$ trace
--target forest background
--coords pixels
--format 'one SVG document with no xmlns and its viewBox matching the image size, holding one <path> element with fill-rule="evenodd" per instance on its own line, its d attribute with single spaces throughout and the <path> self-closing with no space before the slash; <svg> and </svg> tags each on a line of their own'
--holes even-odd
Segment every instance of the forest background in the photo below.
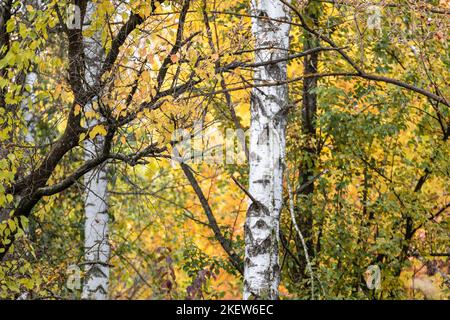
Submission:
<svg viewBox="0 0 450 320">
<path fill-rule="evenodd" d="M 449 1 L 241 0 L 106 1 L 0 0 L 0 299 L 240 299 L 245 298 L 318 299 L 448 299 L 450 284 L 449 113 Z M 268 183 L 272 193 L 265 194 L 251 177 L 261 157 L 252 157 L 252 135 L 266 116 L 282 136 L 275 144 L 280 165 Z M 273 201 L 268 220 L 252 223 L 254 217 L 264 211 L 264 198 Z M 255 247 L 248 235 L 267 228 L 271 234 Z M 263 104 L 278 107 L 271 118 L 261 112 Z M 261 103 L 268 94 L 282 98 Z M 266 268 L 268 273 L 252 272 L 254 266 Z"/>
</svg>

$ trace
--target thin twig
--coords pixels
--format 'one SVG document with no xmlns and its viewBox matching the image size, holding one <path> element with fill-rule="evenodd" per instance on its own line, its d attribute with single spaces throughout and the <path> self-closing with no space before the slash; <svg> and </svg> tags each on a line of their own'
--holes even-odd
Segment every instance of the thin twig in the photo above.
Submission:
<svg viewBox="0 0 450 320">
<path fill-rule="evenodd" d="M 289 209 L 291 217 L 294 227 L 298 234 L 300 238 L 304 252 L 308 270 L 310 274 L 311 280 L 311 294 L 313 300 L 314 298 L 314 275 L 311 264 L 308 252 L 304 238 L 301 231 L 300 230 L 296 221 L 294 211 L 294 206 L 292 190 L 288 175 L 288 171 L 286 174 L 286 179 L 289 197 Z"/>
</svg>

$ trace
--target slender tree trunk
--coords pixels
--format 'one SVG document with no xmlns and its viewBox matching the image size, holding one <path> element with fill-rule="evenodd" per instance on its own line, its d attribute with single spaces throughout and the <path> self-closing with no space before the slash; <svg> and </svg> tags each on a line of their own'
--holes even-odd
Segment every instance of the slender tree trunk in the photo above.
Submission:
<svg viewBox="0 0 450 320">
<path fill-rule="evenodd" d="M 282 184 L 284 165 L 286 114 L 288 102 L 287 84 L 257 87 L 253 90 L 251 101 L 250 154 L 249 192 L 253 199 L 248 209 L 245 225 L 245 250 L 244 299 L 277 299 L 280 279 L 280 270 L 278 257 L 279 218 L 282 205 Z M 284 58 L 288 54 L 289 42 L 290 18 L 287 7 L 277 0 L 253 0 L 252 5 L 252 15 L 259 17 L 252 20 L 252 28 L 255 39 L 255 63 Z M 286 62 L 255 68 L 254 77 L 255 86 L 268 82 L 285 81 L 287 76 L 287 66 Z"/>
<path fill-rule="evenodd" d="M 84 228 L 85 244 L 85 270 L 86 274 L 82 294 L 83 299 L 103 300 L 108 298 L 109 272 L 109 261 L 110 249 L 108 240 L 109 228 L 108 224 L 107 187 L 107 173 L 105 164 L 85 175 L 86 198 L 85 201 L 85 224 Z M 84 45 L 85 45 L 86 69 L 85 77 L 87 86 L 92 86 L 101 68 L 100 61 L 103 61 L 103 51 L 100 39 L 100 32 L 95 32 L 92 38 L 85 38 Z M 89 160 L 98 156 L 102 149 L 103 137 L 97 136 L 94 140 L 85 140 L 85 160 Z M 86 14 L 86 21 L 91 22 L 96 9 L 94 4 L 91 2 L 87 5 Z M 86 105 L 86 111 L 93 110 L 98 102 L 98 96 Z M 90 128 L 96 124 L 96 120 L 89 120 L 88 125 Z"/>
<path fill-rule="evenodd" d="M 302 151 L 302 160 L 299 167 L 299 192 L 296 193 L 297 198 L 295 210 L 297 219 L 301 232 L 304 237 L 308 253 L 311 258 L 314 258 L 312 233 L 313 229 L 312 196 L 314 192 L 314 182 L 310 181 L 313 179 L 316 165 L 317 152 L 314 143 L 316 136 L 316 127 L 317 97 L 315 90 L 317 87 L 317 78 L 313 77 L 305 77 L 303 81 L 302 106 L 302 132 L 304 136 Z M 315 52 L 304 58 L 304 75 L 314 74 L 318 72 L 318 60 L 319 52 Z M 301 266 L 295 276 L 299 280 L 304 277 L 307 263 L 302 244 L 298 236 L 295 240 Z M 319 46 L 318 41 L 310 32 L 304 32 L 304 51 L 315 48 Z M 312 22 L 315 27 L 318 23 L 318 18 L 314 7 L 318 3 L 311 2 L 305 10 L 308 17 Z"/>
<path fill-rule="evenodd" d="M 7 22 L 12 16 L 12 6 L 13 0 L 7 1 L 0 1 L 0 61 L 4 58 L 8 52 L 10 48 L 10 35 L 7 31 Z M 1 115 L 7 120 L 11 111 L 9 107 L 6 103 L 6 95 L 8 91 L 8 86 L 0 88 L 0 106 L 5 109 L 5 114 Z M 7 220 L 9 218 L 10 208 L 0 208 L 0 223 Z M 0 68 L 0 78 L 8 79 L 8 68 L 4 66 Z M 2 143 L 0 146 L 0 159 L 4 158 L 8 155 L 8 151 Z M 4 129 L 8 125 L 8 121 L 4 121 L 3 123 L 0 123 L 0 129 Z M 8 137 L 9 142 L 11 141 L 11 137 Z"/>
</svg>

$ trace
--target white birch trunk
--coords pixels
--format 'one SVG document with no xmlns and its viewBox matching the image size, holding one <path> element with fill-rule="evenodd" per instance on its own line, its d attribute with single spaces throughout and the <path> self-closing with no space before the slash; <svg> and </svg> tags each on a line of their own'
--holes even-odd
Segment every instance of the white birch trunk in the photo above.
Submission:
<svg viewBox="0 0 450 320">
<path fill-rule="evenodd" d="M 86 198 L 85 199 L 85 223 L 84 230 L 85 242 L 84 246 L 85 252 L 85 277 L 82 295 L 83 299 L 103 300 L 108 299 L 109 271 L 109 262 L 110 248 L 108 240 L 109 228 L 108 224 L 107 187 L 107 174 L 105 165 L 102 165 L 85 175 Z M 84 44 L 85 48 L 86 70 L 85 78 L 87 86 L 92 86 L 101 67 L 101 62 L 103 59 L 103 52 L 101 44 L 100 32 L 95 32 L 92 38 L 85 38 Z M 98 156 L 102 149 L 103 141 L 103 137 L 98 136 L 93 140 L 86 140 L 84 145 L 85 149 L 85 159 L 86 161 Z M 89 2 L 87 6 L 85 20 L 90 22 L 96 9 L 93 3 Z M 92 110 L 97 99 L 93 99 L 90 104 L 86 105 L 85 111 Z M 96 120 L 89 120 L 88 125 L 90 128 L 96 124 Z"/>
<path fill-rule="evenodd" d="M 251 106 L 249 191 L 256 202 L 252 202 L 248 209 L 245 225 L 245 260 L 244 283 L 244 299 L 277 299 L 280 279 L 280 269 L 278 259 L 279 218 L 282 205 L 282 184 L 284 164 L 285 142 L 286 112 L 288 103 L 287 84 L 274 86 L 257 87 L 252 91 Z M 283 58 L 287 56 L 289 45 L 290 16 L 287 7 L 278 0 L 252 0 L 252 15 L 258 16 L 252 20 L 252 28 L 255 39 L 255 63 L 263 62 Z M 287 76 L 286 61 L 256 68 L 254 74 L 254 86 L 270 82 L 285 81 Z"/>
<path fill-rule="evenodd" d="M 21 104 L 22 109 L 24 113 L 24 118 L 26 122 L 27 128 L 28 129 L 25 138 L 25 142 L 31 145 L 35 143 L 34 138 L 36 126 L 35 117 L 29 107 L 29 105 L 33 105 L 35 98 L 33 94 L 26 93 L 24 99 Z M 25 84 L 33 88 L 34 84 L 37 79 L 37 75 L 35 72 L 31 72 L 26 75 Z M 33 92 L 33 89 L 30 91 Z"/>
</svg>

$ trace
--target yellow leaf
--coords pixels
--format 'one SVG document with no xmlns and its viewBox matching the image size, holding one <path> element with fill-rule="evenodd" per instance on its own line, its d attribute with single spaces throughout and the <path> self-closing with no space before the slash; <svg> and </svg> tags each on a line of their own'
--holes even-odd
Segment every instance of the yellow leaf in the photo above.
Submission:
<svg viewBox="0 0 450 320">
<path fill-rule="evenodd" d="M 141 76 L 143 81 L 147 83 L 151 82 L 150 81 L 150 75 L 148 71 L 146 70 L 144 71 L 143 71 Z"/>
<path fill-rule="evenodd" d="M 172 63 L 176 63 L 178 60 L 178 56 L 176 54 L 172 54 L 170 57 L 170 58 L 172 62 Z"/>
<path fill-rule="evenodd" d="M 219 59 L 219 55 L 216 53 L 211 55 L 211 59 L 214 61 L 217 61 Z"/>
<path fill-rule="evenodd" d="M 78 115 L 79 114 L 81 110 L 81 106 L 77 104 L 76 104 L 74 108 L 74 115 Z"/>
<path fill-rule="evenodd" d="M 15 220 L 9 219 L 8 222 L 9 229 L 13 232 L 14 232 L 16 228 L 16 225 L 14 221 Z"/>
<path fill-rule="evenodd" d="M 81 133 L 80 135 L 79 142 L 81 142 L 85 139 L 86 135 L 86 133 Z"/>
<path fill-rule="evenodd" d="M 54 93 L 54 97 L 59 97 L 61 93 L 62 87 L 61 83 L 60 85 L 59 83 L 55 88 L 53 95 Z M 80 107 L 79 105 L 78 107 Z"/>
<path fill-rule="evenodd" d="M 96 117 L 96 112 L 91 110 L 92 111 L 89 111 L 85 112 L 85 116 L 89 119 L 92 119 Z"/>
<path fill-rule="evenodd" d="M 91 131 L 89 134 L 89 137 L 92 139 L 94 139 L 98 134 L 104 136 L 105 136 L 107 132 L 104 126 L 102 125 L 96 125 Z"/>
<path fill-rule="evenodd" d="M 150 64 L 154 64 L 155 61 L 154 60 L 153 54 L 148 54 L 147 57 L 148 61 Z"/>
</svg>

